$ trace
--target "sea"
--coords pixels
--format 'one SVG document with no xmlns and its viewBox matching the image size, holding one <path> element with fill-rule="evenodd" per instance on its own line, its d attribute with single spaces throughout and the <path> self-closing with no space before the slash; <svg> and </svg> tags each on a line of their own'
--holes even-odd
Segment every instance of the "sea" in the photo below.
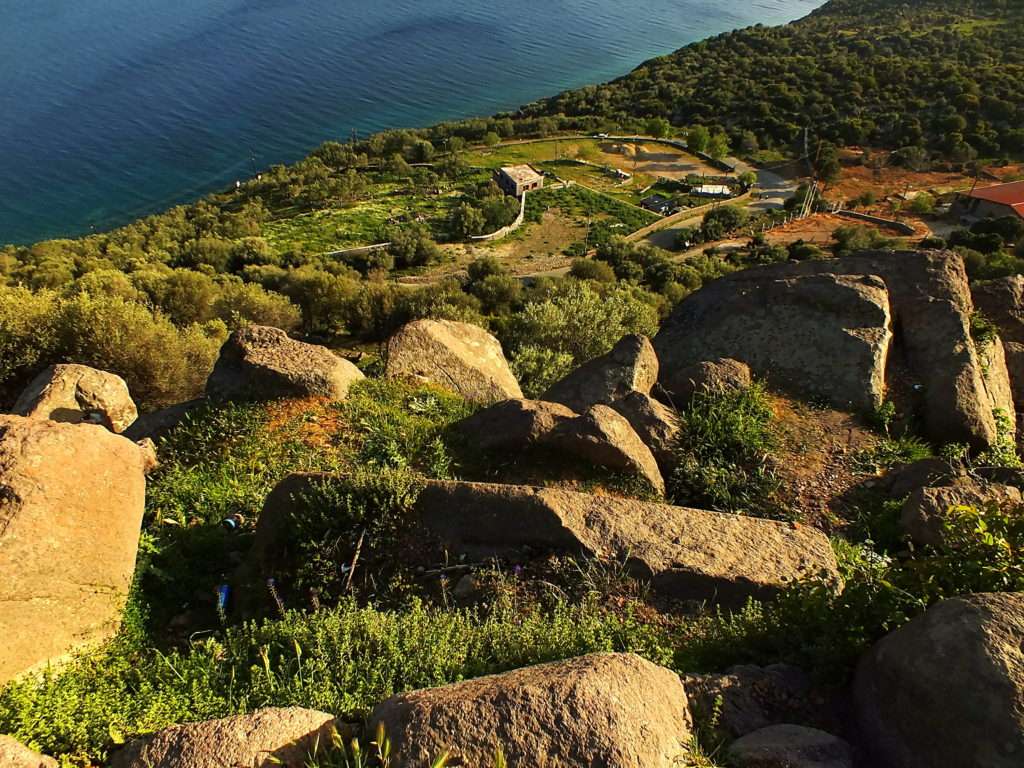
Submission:
<svg viewBox="0 0 1024 768">
<path fill-rule="evenodd" d="M 614 79 L 648 59 L 710 35 L 758 23 L 773 25 L 802 17 L 823 3 L 817 0 L 355 0 L 0 0 L 0 243 L 26 243 L 105 230 L 227 186 L 270 165 L 296 161 L 325 140 L 344 140 L 384 129 L 423 126 L 445 120 L 493 114 L 573 87 Z"/>
</svg>

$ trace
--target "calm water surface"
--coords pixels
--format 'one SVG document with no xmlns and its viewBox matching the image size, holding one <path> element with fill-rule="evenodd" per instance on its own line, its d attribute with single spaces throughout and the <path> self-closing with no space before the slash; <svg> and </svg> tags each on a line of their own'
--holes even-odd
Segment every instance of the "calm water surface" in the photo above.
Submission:
<svg viewBox="0 0 1024 768">
<path fill-rule="evenodd" d="M 394 127 L 415 127 L 467 116 L 491 114 L 568 88 L 618 77 L 646 59 L 712 34 L 755 23 L 778 24 L 804 15 L 822 3 L 818 0 L 510 0 L 499 2 L 449 0 L 0 0 L 0 242 L 26 242 L 108 228 L 223 186 L 272 163 L 296 161 L 322 141 Z"/>
</svg>

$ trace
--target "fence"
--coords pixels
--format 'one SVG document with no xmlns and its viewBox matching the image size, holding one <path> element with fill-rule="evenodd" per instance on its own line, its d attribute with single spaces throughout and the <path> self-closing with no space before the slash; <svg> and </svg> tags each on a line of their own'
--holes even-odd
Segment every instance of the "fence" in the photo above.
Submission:
<svg viewBox="0 0 1024 768">
<path fill-rule="evenodd" d="M 911 226 L 905 223 L 859 212 L 836 208 L 833 212 L 837 215 L 847 218 L 864 221 L 894 230 L 904 235 L 911 236 L 916 235 L 916 230 Z"/>
<path fill-rule="evenodd" d="M 349 255 L 360 253 L 367 253 L 388 248 L 392 242 L 381 243 L 333 251 L 321 255 L 328 257 L 333 257 Z"/>
</svg>

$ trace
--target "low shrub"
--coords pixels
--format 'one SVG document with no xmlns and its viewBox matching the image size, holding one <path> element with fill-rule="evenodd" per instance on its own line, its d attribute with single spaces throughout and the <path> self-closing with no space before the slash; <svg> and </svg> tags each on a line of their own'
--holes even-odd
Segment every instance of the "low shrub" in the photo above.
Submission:
<svg viewBox="0 0 1024 768">
<path fill-rule="evenodd" d="M 502 601 L 488 610 L 438 610 L 416 603 L 401 611 L 384 611 L 346 601 L 313 614 L 290 612 L 278 620 L 229 628 L 221 636 L 200 638 L 186 649 L 164 653 L 153 650 L 143 637 L 128 632 L 95 653 L 82 656 L 65 669 L 10 684 L 0 692 L 0 730 L 50 754 L 66 755 L 74 765 L 104 760 L 112 748 L 129 737 L 177 723 L 225 716 L 265 706 L 305 706 L 333 713 L 347 719 L 363 717 L 373 705 L 397 692 L 446 683 L 596 651 L 633 651 L 664 665 L 672 657 L 666 634 L 628 614 L 613 615 L 592 604 L 574 606 L 558 603 L 548 609 Z"/>
<path fill-rule="evenodd" d="M 675 668 L 686 670 L 721 669 L 737 663 L 774 663 L 780 661 L 794 662 L 822 677 L 841 682 L 848 677 L 861 653 L 884 635 L 896 629 L 937 601 L 966 593 L 1024 590 L 1024 517 L 1019 509 L 992 507 L 981 508 L 964 507 L 953 510 L 944 522 L 943 543 L 907 553 L 899 558 L 881 555 L 867 547 L 834 540 L 845 588 L 839 593 L 826 581 L 808 581 L 792 586 L 771 604 L 751 602 L 741 611 L 708 616 L 686 625 L 675 656 Z"/>
<path fill-rule="evenodd" d="M 722 393 L 702 392 L 696 394 L 680 415 L 682 429 L 676 450 L 677 466 L 670 480 L 669 492 L 676 503 L 723 511 L 740 512 L 762 516 L 776 516 L 782 513 L 774 496 L 779 486 L 769 459 L 776 442 L 771 405 L 762 386 L 756 384 L 748 389 Z"/>
<path fill-rule="evenodd" d="M 218 320 L 178 327 L 159 312 L 117 295 L 108 296 L 77 292 L 63 298 L 48 290 L 35 293 L 23 288 L 0 288 L 0 384 L 13 390 L 46 365 L 62 362 L 76 362 L 116 373 L 125 379 L 134 398 L 141 408 L 150 409 L 193 398 L 200 394 L 227 332 L 225 324 Z"/>
</svg>

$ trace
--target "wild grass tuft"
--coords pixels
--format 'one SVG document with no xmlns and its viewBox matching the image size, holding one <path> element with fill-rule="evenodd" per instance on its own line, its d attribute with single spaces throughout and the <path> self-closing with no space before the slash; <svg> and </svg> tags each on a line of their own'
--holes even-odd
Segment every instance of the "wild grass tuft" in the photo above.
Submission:
<svg viewBox="0 0 1024 768">
<path fill-rule="evenodd" d="M 678 463 L 670 481 L 670 494 L 676 503 L 729 512 L 740 512 L 761 516 L 776 516 L 780 514 L 776 494 L 779 485 L 769 457 L 777 442 L 773 426 L 773 413 L 766 393 L 761 385 L 756 384 L 747 389 L 725 392 L 699 392 L 680 414 L 682 429 L 677 448 Z"/>
</svg>

